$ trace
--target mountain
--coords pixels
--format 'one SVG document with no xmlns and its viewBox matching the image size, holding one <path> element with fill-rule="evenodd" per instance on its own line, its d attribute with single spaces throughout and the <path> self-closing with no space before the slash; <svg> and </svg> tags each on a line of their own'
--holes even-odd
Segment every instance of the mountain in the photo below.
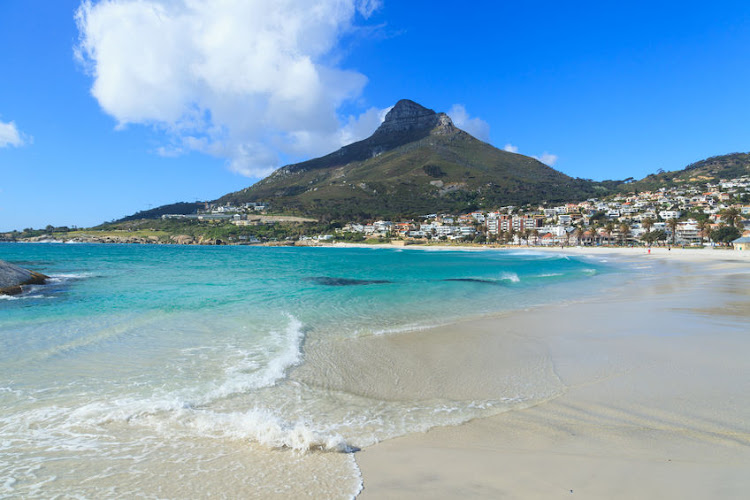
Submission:
<svg viewBox="0 0 750 500">
<path fill-rule="evenodd" d="M 708 182 L 715 182 L 721 179 L 730 179 L 750 175 L 750 153 L 733 153 L 729 154 L 711 157 L 689 165 L 681 170 L 652 174 L 638 181 L 621 186 L 620 189 L 630 191 L 636 190 L 640 191 L 657 189 L 661 187 L 671 187 L 690 184 L 704 184 Z"/>
<path fill-rule="evenodd" d="M 401 100 L 389 111 L 380 127 L 367 139 L 345 146 L 329 155 L 280 168 L 264 179 L 245 189 L 222 196 L 216 203 L 268 202 L 275 211 L 317 216 L 324 219 L 368 219 L 378 217 L 412 216 L 435 212 L 464 212 L 469 210 L 530 203 L 571 201 L 597 195 L 593 182 L 575 179 L 555 170 L 533 158 L 500 150 L 457 128 L 446 114 L 438 113 L 409 100 Z"/>
</svg>

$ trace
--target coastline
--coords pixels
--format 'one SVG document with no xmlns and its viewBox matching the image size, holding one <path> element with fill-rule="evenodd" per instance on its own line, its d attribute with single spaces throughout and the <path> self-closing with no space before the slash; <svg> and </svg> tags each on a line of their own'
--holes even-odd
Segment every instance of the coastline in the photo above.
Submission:
<svg viewBox="0 0 750 500">
<path fill-rule="evenodd" d="M 440 366 L 439 377 L 413 372 L 411 382 L 427 394 L 478 384 L 475 374 L 491 369 L 490 360 L 524 363 L 533 345 L 535 355 L 544 348 L 564 389 L 561 394 L 524 409 L 516 409 L 454 427 L 442 427 L 385 441 L 356 453 L 365 486 L 359 498 L 453 498 L 466 495 L 482 498 L 551 498 L 573 495 L 584 498 L 743 498 L 750 485 L 745 473 L 750 465 L 750 429 L 745 418 L 750 412 L 750 372 L 744 355 L 749 347 L 745 334 L 750 312 L 750 254 L 736 251 L 703 251 L 656 248 L 649 255 L 645 249 L 587 248 L 546 249 L 531 247 L 530 251 L 549 251 L 643 262 L 649 267 L 647 278 L 631 282 L 609 295 L 563 305 L 552 305 L 531 313 L 520 311 L 497 318 L 480 319 L 427 331 L 370 339 L 385 354 L 403 359 L 430 357 L 430 366 Z M 499 343 L 500 335 L 514 338 L 514 344 Z M 465 373 L 467 359 L 478 369 Z"/>
</svg>

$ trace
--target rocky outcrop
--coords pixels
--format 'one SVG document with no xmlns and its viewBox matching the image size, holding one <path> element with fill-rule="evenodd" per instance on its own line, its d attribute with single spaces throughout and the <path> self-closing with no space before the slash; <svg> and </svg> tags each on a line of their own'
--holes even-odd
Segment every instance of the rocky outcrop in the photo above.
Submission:
<svg viewBox="0 0 750 500">
<path fill-rule="evenodd" d="M 387 113 L 383 122 L 374 133 L 376 135 L 384 134 L 401 133 L 416 129 L 432 129 L 437 123 L 437 114 L 434 110 L 426 108 L 410 100 L 402 99 Z"/>
<path fill-rule="evenodd" d="M 182 234 L 178 235 L 174 235 L 170 237 L 170 240 L 176 244 L 185 245 L 190 245 L 195 244 L 195 239 L 189 235 Z"/>
<path fill-rule="evenodd" d="M 406 99 L 402 99 L 387 113 L 383 122 L 372 136 L 375 138 L 382 135 L 395 134 L 417 131 L 431 131 L 443 135 L 457 131 L 450 118 L 444 113 L 437 113 L 433 110 L 424 107 L 413 101 Z"/>
<path fill-rule="evenodd" d="M 48 277 L 40 273 L 28 270 L 1 260 L 0 261 L 0 294 L 7 295 L 15 295 L 23 292 L 23 285 L 44 284 Z"/>
</svg>

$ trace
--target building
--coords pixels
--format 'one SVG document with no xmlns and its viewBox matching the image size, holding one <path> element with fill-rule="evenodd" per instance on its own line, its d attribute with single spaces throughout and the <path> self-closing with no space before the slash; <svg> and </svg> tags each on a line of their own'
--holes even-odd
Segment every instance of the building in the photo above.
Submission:
<svg viewBox="0 0 750 500">
<path fill-rule="evenodd" d="M 735 250 L 742 251 L 750 251 L 750 236 L 743 236 L 731 242 Z"/>
</svg>

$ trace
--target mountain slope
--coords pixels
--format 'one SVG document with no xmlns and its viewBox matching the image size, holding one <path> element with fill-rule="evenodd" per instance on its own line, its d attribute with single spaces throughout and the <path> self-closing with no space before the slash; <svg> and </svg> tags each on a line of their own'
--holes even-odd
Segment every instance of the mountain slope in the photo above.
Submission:
<svg viewBox="0 0 750 500">
<path fill-rule="evenodd" d="M 662 187 L 669 187 L 687 184 L 704 184 L 708 182 L 717 182 L 721 179 L 730 179 L 750 175 L 750 153 L 732 153 L 730 154 L 711 157 L 689 165 L 681 170 L 652 174 L 638 181 L 626 185 L 621 188 L 629 191 L 638 190 L 653 190 Z"/>
<path fill-rule="evenodd" d="M 500 150 L 475 138 L 455 127 L 448 116 L 423 107 L 409 100 L 402 100 L 395 105 L 372 136 L 323 157 L 281 168 L 249 188 L 223 196 L 217 202 L 234 204 L 251 201 L 269 202 L 275 211 L 297 212 L 332 219 L 359 219 L 418 215 L 431 212 L 460 212 L 474 209 L 548 201 L 559 202 L 585 198 L 595 194 L 593 183 L 565 175 L 532 158 Z"/>
</svg>

